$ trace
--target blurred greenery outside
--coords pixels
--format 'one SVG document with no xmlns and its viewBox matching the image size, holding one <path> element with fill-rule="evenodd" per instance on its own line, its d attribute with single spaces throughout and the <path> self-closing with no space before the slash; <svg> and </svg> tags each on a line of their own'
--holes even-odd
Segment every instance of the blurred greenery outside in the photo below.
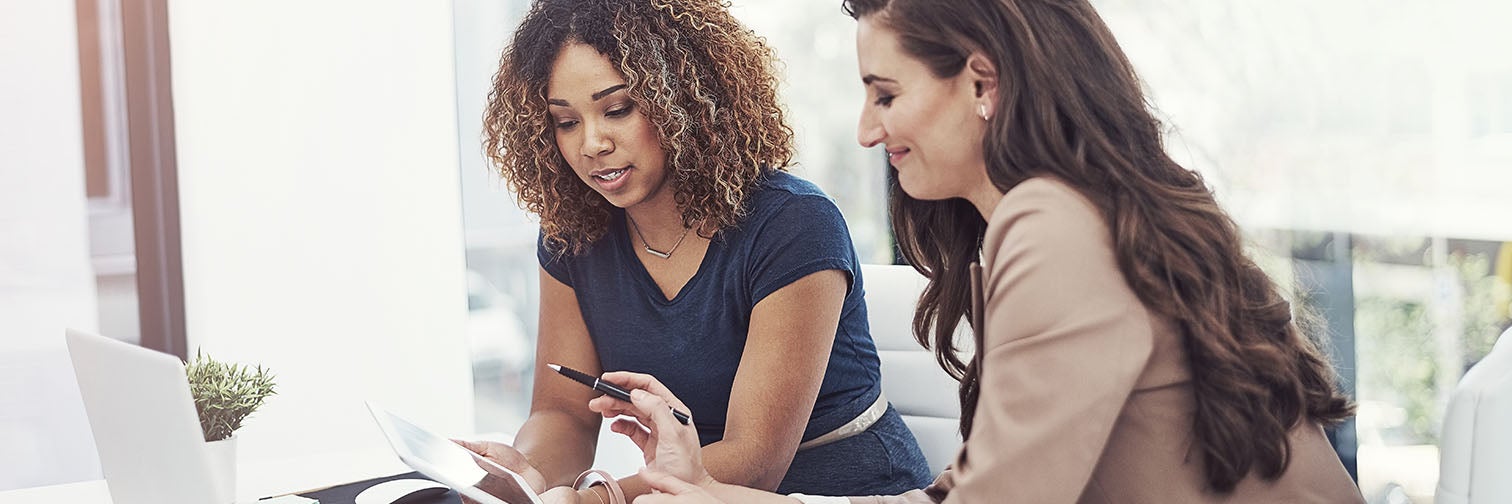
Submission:
<svg viewBox="0 0 1512 504">
<path fill-rule="evenodd" d="M 1459 377 L 1489 353 L 1500 335 L 1511 325 L 1512 281 L 1512 243 L 1444 239 L 1443 266 L 1435 266 L 1433 239 L 1353 236 L 1349 251 L 1354 281 L 1355 369 L 1339 369 L 1340 374 L 1353 374 L 1356 398 L 1364 408 L 1400 408 L 1400 418 L 1376 419 L 1373 425 L 1361 425 L 1361 430 L 1376 428 L 1378 436 L 1360 442 L 1393 445 L 1436 445 L 1447 399 Z M 1322 234 L 1279 231 L 1251 232 L 1251 253 L 1259 265 L 1288 292 L 1299 307 L 1299 321 L 1327 347 L 1329 330 L 1321 319 L 1322 294 L 1304 292 L 1305 280 L 1294 266 L 1292 254 L 1278 252 L 1319 246 Z M 1440 326 L 1451 330 L 1458 326 L 1449 349 L 1440 348 Z M 1454 369 L 1443 364 L 1446 349 L 1454 355 Z M 1433 282 L 1437 275 L 1447 275 L 1448 282 Z M 1435 302 L 1454 306 L 1439 306 L 1436 313 Z M 1335 356 L 1341 350 L 1329 348 Z"/>
<path fill-rule="evenodd" d="M 1493 270 L 1495 256 L 1485 253 L 1451 253 L 1445 266 L 1456 280 L 1450 287 L 1460 289 L 1459 324 L 1461 328 L 1457 339 L 1460 367 L 1456 369 L 1443 369 L 1435 341 L 1436 321 L 1429 300 L 1397 296 L 1369 295 L 1356 298 L 1356 359 L 1363 364 L 1356 379 L 1360 401 L 1381 401 L 1405 409 L 1405 420 L 1399 428 L 1382 433 L 1385 444 L 1437 444 L 1440 424 L 1447 399 L 1452 390 L 1441 390 L 1441 374 L 1450 373 L 1454 383 L 1469 368 L 1489 353 L 1497 338 L 1508 325 L 1508 282 Z M 1357 251 L 1353 259 L 1358 266 L 1377 260 L 1370 254 Z M 1426 272 L 1433 267 L 1418 266 Z"/>
</svg>

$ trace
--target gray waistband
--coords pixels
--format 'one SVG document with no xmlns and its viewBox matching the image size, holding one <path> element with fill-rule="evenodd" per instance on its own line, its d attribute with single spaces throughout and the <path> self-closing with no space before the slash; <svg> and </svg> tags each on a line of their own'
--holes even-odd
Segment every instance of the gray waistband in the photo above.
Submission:
<svg viewBox="0 0 1512 504">
<path fill-rule="evenodd" d="M 826 433 L 815 438 L 801 443 L 798 447 L 800 451 L 832 443 L 855 435 L 863 432 L 878 421 L 886 412 L 888 405 L 885 394 L 879 393 L 878 397 L 874 403 L 852 420 Z"/>
</svg>

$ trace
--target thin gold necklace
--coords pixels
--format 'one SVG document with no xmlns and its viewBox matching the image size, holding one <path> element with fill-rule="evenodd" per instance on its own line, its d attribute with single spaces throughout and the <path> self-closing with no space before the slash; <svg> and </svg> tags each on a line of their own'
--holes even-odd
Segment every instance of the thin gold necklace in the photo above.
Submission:
<svg viewBox="0 0 1512 504">
<path fill-rule="evenodd" d="M 642 242 L 644 250 L 651 255 L 664 259 L 669 259 L 670 257 L 685 239 L 688 233 L 691 228 L 685 227 L 684 231 L 672 248 L 664 252 L 652 248 L 647 241 L 633 218 L 627 211 L 626 216 L 632 227 Z"/>
</svg>

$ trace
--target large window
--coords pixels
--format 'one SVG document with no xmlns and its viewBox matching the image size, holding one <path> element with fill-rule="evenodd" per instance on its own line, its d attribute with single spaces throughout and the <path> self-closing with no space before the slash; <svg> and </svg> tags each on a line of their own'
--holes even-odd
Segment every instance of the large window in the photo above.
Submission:
<svg viewBox="0 0 1512 504">
<path fill-rule="evenodd" d="M 465 231 L 469 318 L 466 329 L 473 361 L 476 426 L 477 431 L 514 433 L 522 424 L 528 411 L 537 321 L 538 267 L 534 253 L 537 233 L 537 224 L 516 206 L 515 201 L 483 156 L 481 144 L 481 116 L 498 58 L 528 4 L 527 0 L 455 0 L 453 15 L 456 43 L 460 167 Z"/>
<path fill-rule="evenodd" d="M 781 92 L 797 137 L 798 158 L 794 173 L 813 181 L 834 198 L 844 215 L 861 261 L 869 263 L 892 263 L 890 228 L 887 223 L 885 193 L 887 169 L 880 153 L 862 148 L 857 141 L 856 128 L 864 96 L 856 61 L 855 40 L 856 23 L 841 11 L 839 2 L 806 0 L 746 0 L 732 4 L 733 13 L 768 42 L 777 54 L 780 75 L 783 81 Z"/>
<path fill-rule="evenodd" d="M 1438 436 L 1446 401 L 1463 372 L 1485 355 L 1507 324 L 1512 258 L 1512 200 L 1506 192 L 1512 180 L 1512 60 L 1493 54 L 1512 40 L 1494 21 L 1512 16 L 1512 6 L 1494 1 L 1373 3 L 1361 1 L 1248 3 L 1193 0 L 1094 0 L 1145 81 L 1151 100 L 1168 126 L 1168 148 L 1184 165 L 1201 171 L 1250 238 L 1262 263 L 1325 328 L 1343 379 L 1360 404 L 1357 420 L 1337 433 L 1342 456 L 1357 469 L 1362 492 L 1374 502 L 1432 502 L 1438 474 Z"/>
</svg>

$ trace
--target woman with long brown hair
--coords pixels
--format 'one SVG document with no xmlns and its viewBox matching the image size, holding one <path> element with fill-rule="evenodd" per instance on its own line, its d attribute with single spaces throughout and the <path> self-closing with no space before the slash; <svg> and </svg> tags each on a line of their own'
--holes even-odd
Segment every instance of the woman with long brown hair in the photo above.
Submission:
<svg viewBox="0 0 1512 504">
<path fill-rule="evenodd" d="M 960 382 L 962 449 L 955 463 L 928 488 L 894 497 L 851 498 L 851 502 L 1356 502 L 1362 499 L 1321 429 L 1352 415 L 1352 404 L 1335 389 L 1333 369 L 1315 343 L 1299 330 L 1276 285 L 1245 254 L 1240 233 L 1198 174 L 1175 163 L 1164 151 L 1159 125 L 1146 106 L 1136 75 L 1106 26 L 1087 0 L 846 0 L 845 9 L 858 20 L 859 69 L 868 94 L 858 131 L 864 146 L 883 145 L 898 179 L 890 194 L 893 222 L 903 256 L 930 280 L 914 315 L 914 334 Z M 667 422 L 665 403 L 682 404 L 648 375 L 610 374 L 606 379 L 649 391 L 634 394 L 634 405 L 602 397 L 589 405 L 604 414 L 632 412 L 651 428 L 632 435 L 647 449 L 653 486 L 669 493 L 638 502 L 698 501 L 761 502 L 787 499 L 718 483 L 701 469 L 698 455 L 685 450 L 687 431 Z M 975 321 L 974 355 L 962 355 L 951 336 L 962 317 Z"/>
</svg>

